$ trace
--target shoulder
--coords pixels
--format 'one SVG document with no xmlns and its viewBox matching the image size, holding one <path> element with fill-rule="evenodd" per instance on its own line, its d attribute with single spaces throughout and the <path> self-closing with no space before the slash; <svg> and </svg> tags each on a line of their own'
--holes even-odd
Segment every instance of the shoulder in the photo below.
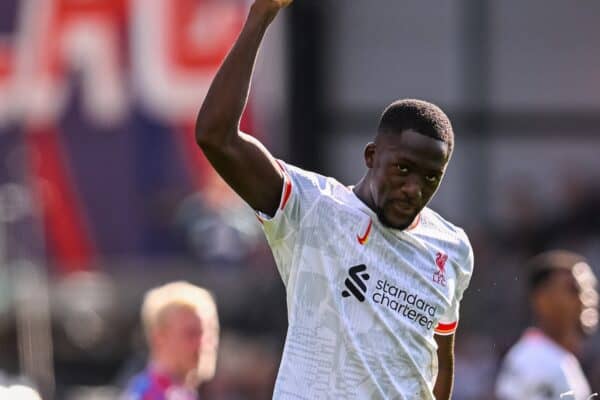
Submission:
<svg viewBox="0 0 600 400">
<path fill-rule="evenodd" d="M 470 243 L 468 237 L 463 229 L 444 218 L 440 214 L 428 207 L 425 207 L 422 211 L 422 217 L 421 222 L 424 228 L 430 231 L 431 234 L 441 236 L 439 237 L 451 240 L 465 247 L 470 247 Z"/>
<path fill-rule="evenodd" d="M 323 189 L 341 184 L 336 180 L 334 178 L 301 168 L 292 164 L 287 163 L 281 160 L 276 160 L 279 164 L 292 180 L 311 185 Z"/>
<path fill-rule="evenodd" d="M 145 371 L 136 375 L 130 379 L 123 397 L 124 400 L 157 400 L 161 398 L 159 397 L 160 392 L 159 387 L 154 383 L 150 375 Z"/>
<path fill-rule="evenodd" d="M 534 338 L 526 337 L 520 340 L 511 349 L 503 361 L 499 376 L 498 384 L 500 389 L 506 391 L 522 390 L 528 394 L 528 398 L 532 398 L 535 394 L 539 398 L 558 398 L 561 394 L 574 389 L 577 398 L 585 398 L 585 393 L 589 394 L 589 388 L 586 380 L 573 355 L 563 350 L 541 338 Z M 570 359 L 575 362 L 569 366 Z"/>
<path fill-rule="evenodd" d="M 433 210 L 426 206 L 422 212 L 421 221 L 422 229 L 426 234 L 445 242 L 454 248 L 460 258 L 464 260 L 472 269 L 473 259 L 473 250 L 469 239 L 463 228 L 452 223 Z"/>
<path fill-rule="evenodd" d="M 319 195 L 326 196 L 340 200 L 344 200 L 351 194 L 351 190 L 333 177 L 306 170 L 291 164 L 285 162 L 281 160 L 277 160 L 279 164 L 282 168 L 286 177 L 290 182 L 292 186 L 292 190 L 294 190 L 299 194 L 317 196 Z"/>
<path fill-rule="evenodd" d="M 526 334 L 510 349 L 505 359 L 505 363 L 513 369 L 518 371 L 523 374 L 546 375 L 555 375 L 560 372 L 560 366 L 565 356 L 565 352 L 559 351 L 555 346 L 549 345 L 545 339 Z"/>
</svg>

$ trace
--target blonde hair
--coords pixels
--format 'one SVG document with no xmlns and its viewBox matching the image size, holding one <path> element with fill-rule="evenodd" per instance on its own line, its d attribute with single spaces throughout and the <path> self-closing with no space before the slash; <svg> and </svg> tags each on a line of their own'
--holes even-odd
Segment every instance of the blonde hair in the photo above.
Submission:
<svg viewBox="0 0 600 400">
<path fill-rule="evenodd" d="M 212 295 L 205 289 L 183 281 L 179 281 L 166 284 L 148 291 L 144 297 L 141 312 L 142 323 L 147 339 L 150 340 L 152 334 L 164 321 L 170 310 L 181 308 L 190 308 L 196 311 L 200 318 L 203 329 L 199 362 L 196 373 L 196 379 L 201 383 L 211 379 L 215 374 L 219 335 L 219 323 L 216 304 Z"/>
</svg>

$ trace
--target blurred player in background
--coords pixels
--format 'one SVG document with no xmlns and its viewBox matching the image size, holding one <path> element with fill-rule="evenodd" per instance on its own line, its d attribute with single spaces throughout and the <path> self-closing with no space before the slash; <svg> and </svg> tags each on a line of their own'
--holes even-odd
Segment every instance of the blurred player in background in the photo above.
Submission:
<svg viewBox="0 0 600 400">
<path fill-rule="evenodd" d="M 0 399 L 5 400 L 42 400 L 42 399 L 38 392 L 32 388 L 27 386 L 21 385 L 16 385 L 4 386 L 0 385 Z"/>
<path fill-rule="evenodd" d="M 286 289 L 289 327 L 274 393 L 275 399 L 449 399 L 453 380 L 454 333 L 458 320 L 459 303 L 472 273 L 473 262 L 472 249 L 463 230 L 449 223 L 426 206 L 440 184 L 453 149 L 453 131 L 447 116 L 437 107 L 424 101 L 406 100 L 395 102 L 386 109 L 381 119 L 375 139 L 364 150 L 365 176 L 353 187 L 345 186 L 333 179 L 300 169 L 275 159 L 264 146 L 251 136 L 239 131 L 239 122 L 246 102 L 255 59 L 264 34 L 274 18 L 292 0 L 255 0 L 243 29 L 212 83 L 198 116 L 196 130 L 198 144 L 217 172 L 258 213 Z"/>
<path fill-rule="evenodd" d="M 153 289 L 146 294 L 142 307 L 141 316 L 149 348 L 149 359 L 147 369 L 131 380 L 124 396 L 124 400 L 198 400 L 197 388 L 200 384 L 209 380 L 214 376 L 218 343 L 219 325 L 216 305 L 211 295 L 204 289 L 185 282 L 175 282 Z"/>
<path fill-rule="evenodd" d="M 501 368 L 496 387 L 496 395 L 499 400 L 529 400 L 566 399 L 587 400 L 591 395 L 590 387 L 575 356 L 580 350 L 586 334 L 593 331 L 597 323 L 597 309 L 598 295 L 596 291 L 596 278 L 586 260 L 578 254 L 557 250 L 540 254 L 532 259 L 529 264 L 529 298 L 534 320 L 533 327 L 529 328 L 507 354 Z"/>
</svg>

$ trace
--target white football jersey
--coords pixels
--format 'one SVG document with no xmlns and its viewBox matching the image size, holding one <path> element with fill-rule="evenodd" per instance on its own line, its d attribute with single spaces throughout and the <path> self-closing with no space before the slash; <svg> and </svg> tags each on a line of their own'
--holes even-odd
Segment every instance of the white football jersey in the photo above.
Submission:
<svg viewBox="0 0 600 400">
<path fill-rule="evenodd" d="M 509 351 L 502 364 L 496 385 L 496 397 L 500 400 L 556 400 L 586 400 L 590 398 L 591 392 L 589 385 L 575 356 L 557 344 L 537 329 L 529 329 Z"/>
<path fill-rule="evenodd" d="M 447 222 L 432 210 L 424 208 L 415 226 L 403 231 L 387 228 L 380 223 L 375 213 L 356 197 L 352 190 L 333 179 L 280 163 L 285 173 L 285 180 L 280 206 L 273 218 L 259 215 L 279 271 L 286 288 L 289 326 L 273 399 L 416 399 L 421 400 L 434 399 L 433 390 L 438 370 L 435 334 L 453 334 L 458 322 L 459 303 L 472 274 L 473 253 L 464 231 Z"/>
</svg>

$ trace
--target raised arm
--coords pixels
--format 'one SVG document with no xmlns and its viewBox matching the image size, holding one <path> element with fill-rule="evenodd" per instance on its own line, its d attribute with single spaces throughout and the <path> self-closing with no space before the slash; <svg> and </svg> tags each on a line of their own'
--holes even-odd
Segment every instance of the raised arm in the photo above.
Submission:
<svg viewBox="0 0 600 400">
<path fill-rule="evenodd" d="M 266 30 L 279 11 L 290 4 L 293 0 L 255 0 L 239 37 L 218 71 L 211 85 L 197 117 L 196 128 L 196 141 L 214 168 L 229 185 L 235 191 L 254 209 L 272 216 L 278 208 L 283 184 L 283 175 L 274 158 L 260 142 L 251 136 L 239 131 L 240 119 L 246 103 L 252 74 L 257 53 Z"/>
</svg>

